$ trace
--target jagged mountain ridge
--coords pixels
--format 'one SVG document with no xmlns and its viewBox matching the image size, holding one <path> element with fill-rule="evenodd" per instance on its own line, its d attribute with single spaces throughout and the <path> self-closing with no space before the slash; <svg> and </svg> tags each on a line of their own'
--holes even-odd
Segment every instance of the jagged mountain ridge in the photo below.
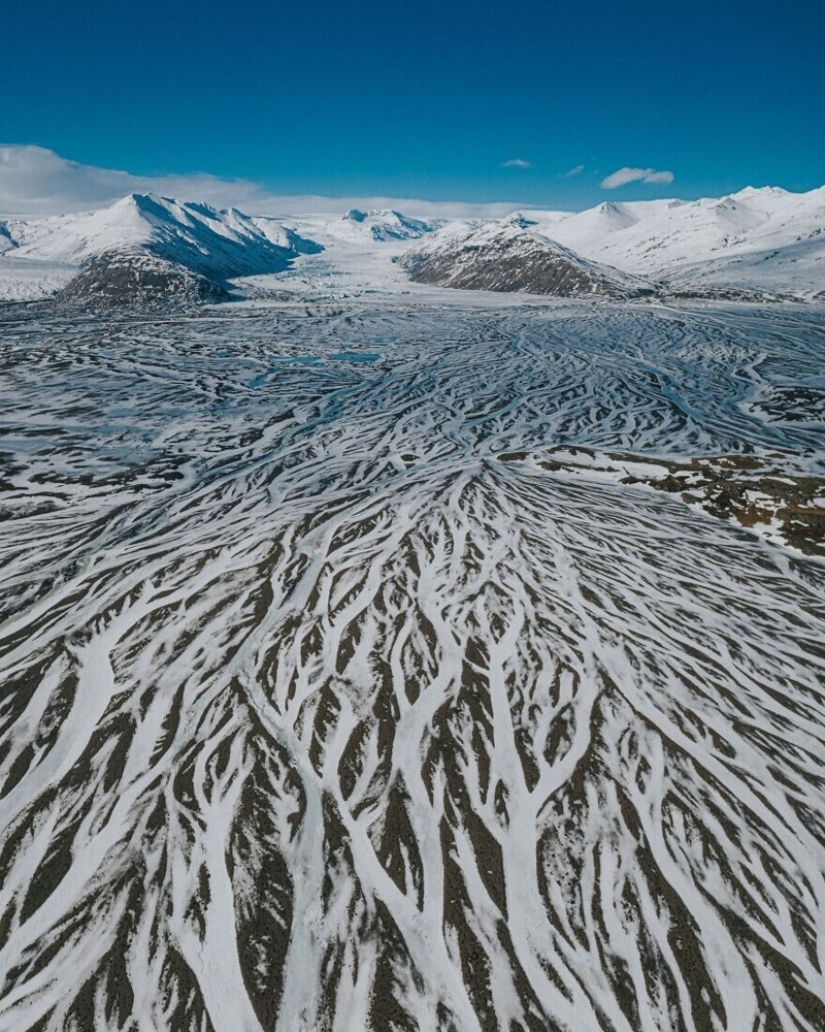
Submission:
<svg viewBox="0 0 825 1032">
<path fill-rule="evenodd" d="M 415 266 L 421 276 L 421 254 L 475 231 L 471 248 L 517 228 L 556 252 L 554 276 L 536 269 L 547 257 L 536 243 L 522 236 L 523 254 L 502 236 L 484 261 L 484 272 L 468 273 L 465 255 L 450 276 L 471 287 L 610 297 L 644 292 L 646 284 L 629 280 L 628 275 L 662 285 L 668 294 L 748 298 L 767 295 L 815 299 L 825 294 L 825 187 L 799 195 L 775 188 L 747 188 L 727 197 L 684 201 L 606 202 L 580 213 L 523 209 L 504 220 L 470 221 L 414 218 L 393 209 L 350 210 L 344 217 L 304 216 L 295 220 L 250 216 L 232 208 L 220 212 L 207 205 L 133 193 L 108 208 L 79 214 L 33 219 L 7 217 L 0 220 L 0 299 L 85 296 L 115 301 L 189 296 L 193 300 L 256 293 L 255 284 L 227 285 L 232 279 L 276 275 L 266 289 L 279 290 L 277 277 L 288 271 L 296 258 L 328 251 L 329 261 L 309 265 L 308 289 L 313 272 L 332 275 L 325 286 L 337 291 L 342 269 L 361 268 L 365 289 L 403 289 L 404 279 L 389 274 L 390 245 L 412 246 L 401 267 Z M 561 277 L 562 257 L 577 269 Z M 435 284 L 448 275 L 443 268 L 428 281 Z"/>
<path fill-rule="evenodd" d="M 461 222 L 448 226 L 406 252 L 400 261 L 414 282 L 464 289 L 543 294 L 565 297 L 626 297 L 652 293 L 654 288 L 643 280 L 588 260 L 537 232 L 527 219 L 518 218 L 494 223 Z"/>
<path fill-rule="evenodd" d="M 30 221 L 8 220 L 5 228 L 15 261 L 56 262 L 78 267 L 78 275 L 61 293 L 62 297 L 122 300 L 140 297 L 177 297 L 189 295 L 195 299 L 228 297 L 227 282 L 235 277 L 284 271 L 298 255 L 318 253 L 324 248 L 275 220 L 251 217 L 234 208 L 220 211 L 207 205 L 144 194 L 132 194 L 103 210 Z"/>
</svg>

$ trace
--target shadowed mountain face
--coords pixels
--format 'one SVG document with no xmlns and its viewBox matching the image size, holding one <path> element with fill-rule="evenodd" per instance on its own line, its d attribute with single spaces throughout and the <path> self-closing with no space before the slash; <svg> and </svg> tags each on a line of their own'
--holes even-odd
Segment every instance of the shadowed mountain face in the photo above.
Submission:
<svg viewBox="0 0 825 1032">
<path fill-rule="evenodd" d="M 57 295 L 60 301 L 84 301 L 106 306 L 158 305 L 167 306 L 176 302 L 214 302 L 230 300 L 230 293 L 219 282 L 192 271 L 185 266 L 147 254 L 138 253 L 130 254 L 113 252 L 87 262 L 80 273 L 71 280 Z"/>
<path fill-rule="evenodd" d="M 0 386 L 15 402 L 0 466 L 0 732 L 0 1029 L 432 1030 L 553 1029 L 820 1029 L 825 1027 L 825 691 L 824 568 L 667 495 L 565 465 L 559 447 L 623 456 L 767 455 L 786 478 L 823 474 L 822 425 L 803 416 L 825 356 L 818 310 L 559 306 L 551 309 L 406 309 L 399 303 L 195 319 L 24 319 L 6 324 Z M 554 447 L 555 464 L 527 460 Z M 774 402 L 793 389 L 793 411 Z"/>
</svg>

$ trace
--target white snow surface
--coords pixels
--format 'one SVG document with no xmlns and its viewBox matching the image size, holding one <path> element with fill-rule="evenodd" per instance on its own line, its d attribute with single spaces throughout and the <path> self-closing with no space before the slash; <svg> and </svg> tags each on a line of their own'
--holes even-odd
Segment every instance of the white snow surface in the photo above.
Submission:
<svg viewBox="0 0 825 1032">
<path fill-rule="evenodd" d="M 68 284 L 77 275 L 77 267 L 63 262 L 18 258 L 13 250 L 4 254 L 0 252 L 0 301 L 32 301 L 46 299 Z"/>
</svg>

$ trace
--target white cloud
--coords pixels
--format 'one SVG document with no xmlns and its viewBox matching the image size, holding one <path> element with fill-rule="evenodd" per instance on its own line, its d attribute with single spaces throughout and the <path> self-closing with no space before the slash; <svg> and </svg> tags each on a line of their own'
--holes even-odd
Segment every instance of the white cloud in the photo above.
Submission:
<svg viewBox="0 0 825 1032">
<path fill-rule="evenodd" d="M 581 174 L 584 170 L 585 166 L 580 164 L 576 166 L 561 174 L 563 178 L 570 178 L 575 177 Z"/>
<path fill-rule="evenodd" d="M 532 167 L 530 162 L 521 158 L 516 158 L 505 161 L 502 165 L 503 168 L 512 168 L 527 169 Z"/>
<path fill-rule="evenodd" d="M 246 180 L 226 180 L 206 173 L 162 176 L 137 176 L 127 172 L 94 167 L 67 160 L 50 150 L 37 146 L 0 145 L 0 213 L 8 215 L 41 216 L 81 211 L 108 206 L 129 193 L 148 192 L 189 200 L 203 201 L 217 207 L 235 206 L 248 213 L 264 215 L 338 214 L 355 207 L 365 209 L 390 207 L 424 217 L 503 217 L 520 207 L 516 201 L 481 204 L 386 197 L 329 197 L 314 195 L 282 195 L 270 192 L 259 184 Z"/>
<path fill-rule="evenodd" d="M 668 184 L 674 181 L 674 173 L 666 170 L 661 171 L 650 168 L 643 168 L 623 167 L 601 180 L 601 188 L 610 190 L 635 182 L 650 184 Z"/>
<path fill-rule="evenodd" d="M 661 171 L 654 171 L 647 175 L 644 180 L 645 183 L 656 184 L 669 184 L 673 182 L 675 178 L 673 172 L 666 170 Z"/>
</svg>

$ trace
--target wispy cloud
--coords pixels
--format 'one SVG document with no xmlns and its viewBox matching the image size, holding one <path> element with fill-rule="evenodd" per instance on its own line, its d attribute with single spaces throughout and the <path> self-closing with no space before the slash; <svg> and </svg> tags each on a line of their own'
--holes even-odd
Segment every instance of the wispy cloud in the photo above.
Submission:
<svg viewBox="0 0 825 1032">
<path fill-rule="evenodd" d="M 264 192 L 256 184 L 242 180 L 228 181 L 209 174 L 154 176 L 139 176 L 123 171 L 95 167 L 68 160 L 50 150 L 37 146 L 0 145 L 0 211 L 8 214 L 43 215 L 63 213 L 105 206 L 132 192 L 150 192 L 206 202 L 215 205 L 252 206 L 264 198 Z"/>
<path fill-rule="evenodd" d="M 562 178 L 572 178 L 577 176 L 584 172 L 585 166 L 581 164 L 576 166 L 561 174 Z"/>
<path fill-rule="evenodd" d="M 503 168 L 510 168 L 527 169 L 532 167 L 531 162 L 521 158 L 514 158 L 504 162 L 502 165 Z"/>
<path fill-rule="evenodd" d="M 283 195 L 271 192 L 255 182 L 240 179 L 227 180 L 205 173 L 187 175 L 139 176 L 123 171 L 100 168 L 67 160 L 50 150 L 37 146 L 0 144 L 0 215 L 45 216 L 106 207 L 131 192 L 154 193 L 186 200 L 202 201 L 217 207 L 237 207 L 250 214 L 296 216 L 312 213 L 340 214 L 350 209 L 393 208 L 424 217 L 502 217 L 519 208 L 519 203 L 506 201 L 484 204 L 376 196 L 329 197 L 316 195 Z"/>
<path fill-rule="evenodd" d="M 673 172 L 666 170 L 656 170 L 652 168 L 645 168 L 623 167 L 604 178 L 601 182 L 601 187 L 608 190 L 617 188 L 635 182 L 639 182 L 647 184 L 668 184 L 673 182 L 675 178 Z"/>
</svg>

